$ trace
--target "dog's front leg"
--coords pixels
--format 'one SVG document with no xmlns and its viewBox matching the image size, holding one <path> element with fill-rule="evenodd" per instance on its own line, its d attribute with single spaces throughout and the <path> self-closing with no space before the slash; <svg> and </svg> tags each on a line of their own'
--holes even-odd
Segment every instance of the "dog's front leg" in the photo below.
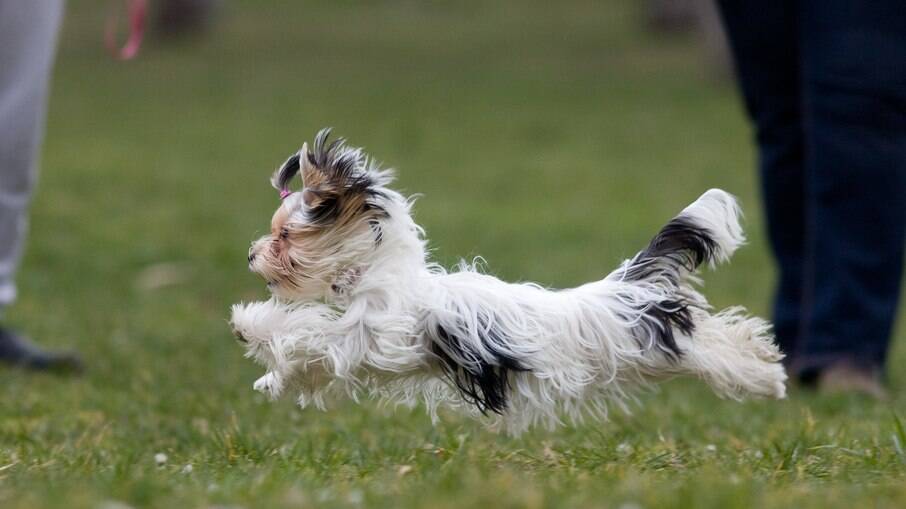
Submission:
<svg viewBox="0 0 906 509">
<path fill-rule="evenodd" d="M 269 370 L 254 382 L 253 389 L 265 395 L 271 400 L 275 400 L 281 397 L 285 391 L 295 389 L 310 394 L 319 390 L 326 386 L 332 378 L 327 375 L 319 363 L 296 361 L 288 361 L 282 370 Z"/>
<path fill-rule="evenodd" d="M 269 342 L 274 335 L 287 332 L 288 307 L 273 299 L 269 300 L 233 305 L 230 322 L 233 333 L 237 340 L 243 343 L 250 349 L 257 345 Z"/>
<path fill-rule="evenodd" d="M 265 375 L 256 380 L 253 385 L 253 389 L 263 394 L 272 400 L 279 398 L 285 388 L 285 384 L 283 378 L 278 372 L 272 371 L 268 371 Z"/>
<path fill-rule="evenodd" d="M 275 299 L 234 306 L 232 310 L 231 325 L 237 338 L 245 344 L 247 356 L 253 358 L 267 368 L 267 373 L 254 383 L 254 389 L 273 399 L 277 398 L 287 389 L 293 386 L 313 391 L 327 382 L 319 373 L 324 374 L 323 360 L 327 349 L 334 343 L 329 339 L 334 332 L 337 313 L 329 307 L 322 304 L 302 305 L 288 305 Z"/>
</svg>

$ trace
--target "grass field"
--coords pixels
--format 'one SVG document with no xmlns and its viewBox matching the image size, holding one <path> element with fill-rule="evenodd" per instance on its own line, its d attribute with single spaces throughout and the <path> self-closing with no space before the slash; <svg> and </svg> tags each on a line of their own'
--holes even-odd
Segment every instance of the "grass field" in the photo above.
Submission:
<svg viewBox="0 0 906 509">
<path fill-rule="evenodd" d="M 600 277 L 640 247 L 667 219 L 709 187 L 723 187 L 742 198 L 751 241 L 730 266 L 706 276 L 707 293 L 716 305 L 744 304 L 763 315 L 768 309 L 773 273 L 764 238 L 748 130 L 730 84 L 712 81 L 693 39 L 645 36 L 635 2 L 352 2 L 229 2 L 214 32 L 194 43 L 167 45 L 151 39 L 138 61 L 116 64 L 103 53 L 101 37 L 106 1 L 71 1 L 59 54 L 39 191 L 33 209 L 31 238 L 20 280 L 22 298 L 6 317 L 45 345 L 78 348 L 90 364 L 85 377 L 69 379 L 0 370 L 0 507 L 287 507 L 680 507 L 906 507 L 906 435 L 896 417 L 906 418 L 904 330 L 900 325 L 889 370 L 895 399 L 888 403 L 794 392 L 786 402 L 722 402 L 694 382 L 676 381 L 643 396 L 631 416 L 615 411 L 611 420 L 512 438 L 487 432 L 480 424 L 449 415 L 435 428 L 420 409 L 391 411 L 369 404 L 344 406 L 324 413 L 266 401 L 250 389 L 260 370 L 244 358 L 225 324 L 230 303 L 265 297 L 264 285 L 245 270 L 247 243 L 265 230 L 277 197 L 266 181 L 272 168 L 327 124 L 399 170 L 399 188 L 423 194 L 416 212 L 443 264 L 481 253 L 498 276 L 564 287 Z"/>
</svg>

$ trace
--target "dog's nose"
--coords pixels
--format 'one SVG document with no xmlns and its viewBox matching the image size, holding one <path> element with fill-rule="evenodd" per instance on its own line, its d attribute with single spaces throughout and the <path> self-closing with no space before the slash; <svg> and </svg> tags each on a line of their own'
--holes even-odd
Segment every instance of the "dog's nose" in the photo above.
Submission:
<svg viewBox="0 0 906 509">
<path fill-rule="evenodd" d="M 256 256 L 254 253 L 249 253 L 248 258 L 248 262 L 251 263 L 253 262 Z"/>
</svg>

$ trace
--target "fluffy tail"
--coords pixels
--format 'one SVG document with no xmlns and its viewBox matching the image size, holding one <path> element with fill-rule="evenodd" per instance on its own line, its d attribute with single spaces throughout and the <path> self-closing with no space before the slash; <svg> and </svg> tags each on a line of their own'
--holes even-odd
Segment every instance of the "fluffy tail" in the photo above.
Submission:
<svg viewBox="0 0 906 509">
<path fill-rule="evenodd" d="M 619 297 L 637 309 L 639 314 L 634 332 L 642 344 L 652 344 L 674 359 L 682 354 L 676 339 L 675 331 L 688 336 L 693 332 L 694 325 L 690 307 L 707 307 L 707 303 L 691 286 L 690 277 L 703 262 L 711 265 L 728 260 L 734 251 L 745 241 L 739 221 L 740 212 L 735 199 L 723 190 L 711 189 L 665 225 L 644 250 L 622 264 L 618 269 L 608 276 L 608 280 L 632 284 L 626 294 Z"/>
<path fill-rule="evenodd" d="M 740 210 L 734 197 L 720 189 L 710 189 L 664 226 L 644 250 L 623 265 L 621 279 L 633 281 L 667 278 L 669 283 L 677 285 L 704 262 L 712 266 L 728 260 L 745 239 L 739 220 Z"/>
<path fill-rule="evenodd" d="M 783 357 L 773 342 L 769 324 L 758 318 L 747 318 L 739 307 L 712 315 L 707 301 L 693 286 L 695 270 L 703 264 L 711 266 L 727 261 L 746 240 L 739 222 L 740 211 L 735 198 L 722 190 L 712 188 L 665 225 L 644 250 L 625 263 L 607 279 L 631 284 L 626 294 L 619 297 L 626 303 L 631 303 L 638 312 L 634 322 L 633 333 L 641 344 L 653 345 L 662 352 L 675 370 L 696 375 L 706 381 L 720 394 L 738 399 L 747 394 L 783 397 L 785 374 L 778 361 Z"/>
</svg>

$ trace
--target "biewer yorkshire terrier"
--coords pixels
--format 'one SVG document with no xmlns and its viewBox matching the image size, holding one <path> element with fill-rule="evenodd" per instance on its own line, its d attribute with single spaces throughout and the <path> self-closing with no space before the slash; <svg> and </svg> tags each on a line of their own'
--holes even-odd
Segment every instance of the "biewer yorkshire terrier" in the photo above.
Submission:
<svg viewBox="0 0 906 509">
<path fill-rule="evenodd" d="M 715 313 L 697 288 L 696 268 L 726 261 L 744 241 L 736 200 L 723 190 L 711 189 L 667 223 L 646 247 L 603 279 L 557 292 L 532 283 L 508 283 L 481 272 L 477 264 L 462 263 L 452 272 L 428 260 L 424 230 L 412 220 L 412 200 L 391 189 L 392 172 L 381 168 L 360 149 L 347 146 L 342 138 L 328 143 L 329 128 L 319 132 L 312 147 L 305 145 L 276 171 L 271 181 L 283 200 L 271 221 L 270 233 L 252 243 L 248 257 L 249 269 L 264 278 L 272 296 L 267 301 L 233 305 L 231 326 L 250 357 L 266 367 L 266 373 L 253 386 L 273 399 L 291 391 L 303 407 L 312 403 L 323 410 L 332 398 L 345 395 L 357 401 L 362 395 L 409 405 L 423 402 L 434 420 L 441 405 L 490 419 L 514 434 L 538 423 L 549 427 L 587 417 L 605 418 L 610 401 L 624 408 L 634 389 L 674 375 L 690 375 L 705 381 L 718 395 L 739 400 L 747 396 L 784 398 L 786 375 L 768 323 L 737 306 Z M 291 193 L 290 184 L 300 173 L 303 188 Z"/>
</svg>

